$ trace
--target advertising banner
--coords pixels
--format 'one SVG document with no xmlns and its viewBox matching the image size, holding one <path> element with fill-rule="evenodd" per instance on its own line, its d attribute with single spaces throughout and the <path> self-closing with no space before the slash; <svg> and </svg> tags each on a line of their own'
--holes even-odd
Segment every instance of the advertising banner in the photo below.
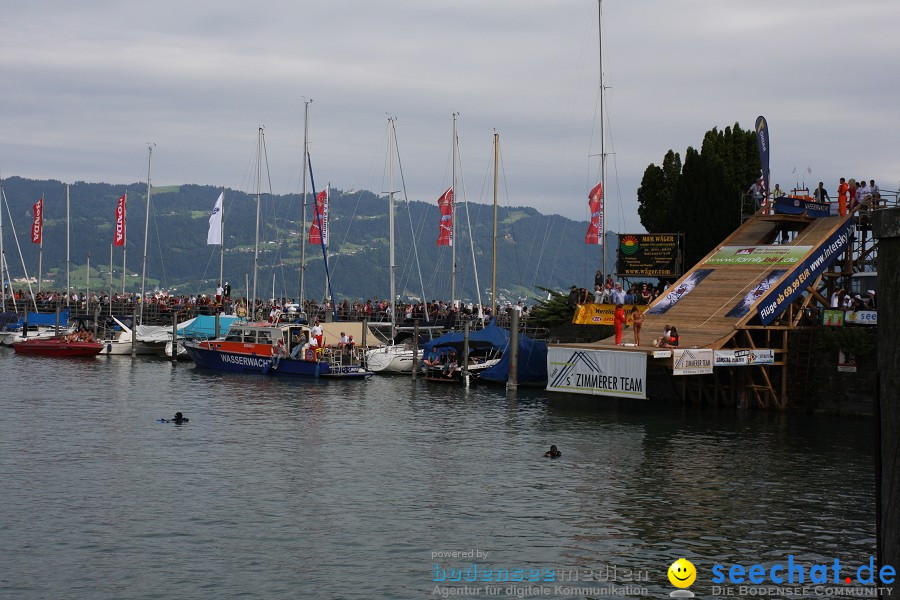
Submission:
<svg viewBox="0 0 900 600">
<path fill-rule="evenodd" d="M 620 234 L 619 239 L 619 250 L 617 266 L 617 274 L 626 277 L 643 276 L 658 277 L 679 277 L 681 274 L 679 234 Z"/>
<path fill-rule="evenodd" d="M 877 325 L 877 311 L 846 311 L 844 318 L 844 322 L 849 324 L 864 325 Z"/>
<path fill-rule="evenodd" d="M 829 267 L 848 247 L 852 236 L 854 224 L 851 220 L 844 224 L 801 263 L 796 266 L 787 278 L 768 292 L 759 305 L 759 311 L 760 319 L 763 325 L 769 325 L 786 309 L 788 305 L 801 295 L 812 281 Z"/>
<path fill-rule="evenodd" d="M 793 265 L 801 261 L 804 256 L 811 250 L 812 246 L 767 246 L 723 246 L 705 262 L 705 264 L 716 265 Z"/>
<path fill-rule="evenodd" d="M 749 350 L 714 350 L 714 366 L 745 366 L 749 364 Z"/>
<path fill-rule="evenodd" d="M 838 309 L 826 309 L 822 311 L 822 325 L 826 326 L 837 327 L 843 326 L 845 314 L 845 311 Z"/>
<path fill-rule="evenodd" d="M 775 364 L 774 349 L 755 349 L 750 351 L 749 356 L 749 365 L 758 365 Z"/>
<path fill-rule="evenodd" d="M 683 375 L 712 374 L 714 363 L 714 351 L 711 349 L 673 349 L 673 375 Z"/>
<path fill-rule="evenodd" d="M 787 269 L 775 269 L 769 273 L 750 291 L 746 294 L 744 298 L 729 311 L 726 315 L 728 317 L 742 317 L 749 313 L 751 307 L 774 283 L 784 275 Z"/>
<path fill-rule="evenodd" d="M 573 317 L 572 324 L 589 325 L 614 325 L 615 304 L 596 304 L 590 303 L 588 304 L 579 305 Z M 630 326 L 633 324 L 631 315 L 632 307 L 630 304 L 623 307 L 626 317 L 626 325 Z M 639 305 L 637 307 L 640 312 L 647 311 L 647 306 Z"/>
<path fill-rule="evenodd" d="M 647 355 L 641 352 L 625 352 L 606 350 L 561 348 L 549 347 L 547 356 L 548 378 L 547 391 L 565 392 L 592 395 L 645 399 L 647 386 L 646 373 Z"/>
<path fill-rule="evenodd" d="M 667 293 L 649 310 L 647 314 L 664 314 L 682 298 L 691 291 L 710 274 L 715 270 L 712 269 L 698 269 L 692 273 L 680 283 L 667 289 Z"/>
</svg>

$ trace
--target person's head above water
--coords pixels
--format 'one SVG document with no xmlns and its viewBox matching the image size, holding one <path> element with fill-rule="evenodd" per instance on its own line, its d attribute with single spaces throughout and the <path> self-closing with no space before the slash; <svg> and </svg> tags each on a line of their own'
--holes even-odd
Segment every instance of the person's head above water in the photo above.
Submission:
<svg viewBox="0 0 900 600">
<path fill-rule="evenodd" d="M 561 456 L 561 452 L 558 450 L 556 445 L 551 445 L 550 450 L 546 452 L 544 456 L 546 457 L 555 458 Z"/>
<path fill-rule="evenodd" d="M 183 416 L 184 415 L 180 412 L 176 412 L 175 415 L 172 420 L 174 422 L 185 422 L 189 421 L 189 419 Z"/>
</svg>

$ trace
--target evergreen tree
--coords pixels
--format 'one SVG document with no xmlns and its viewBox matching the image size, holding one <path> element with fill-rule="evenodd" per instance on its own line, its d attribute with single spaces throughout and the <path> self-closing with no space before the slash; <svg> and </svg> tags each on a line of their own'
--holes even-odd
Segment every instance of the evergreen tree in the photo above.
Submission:
<svg viewBox="0 0 900 600">
<path fill-rule="evenodd" d="M 740 225 L 741 196 L 760 175 L 760 164 L 754 130 L 744 130 L 737 123 L 720 131 L 717 127 L 705 132 L 700 152 L 690 147 L 686 152 L 683 167 L 678 154 L 669 149 L 661 167 L 652 164 L 647 167 L 638 192 L 639 212 L 641 222 L 649 233 L 670 233 L 683 232 L 685 236 L 685 265 L 690 268 Z"/>
</svg>

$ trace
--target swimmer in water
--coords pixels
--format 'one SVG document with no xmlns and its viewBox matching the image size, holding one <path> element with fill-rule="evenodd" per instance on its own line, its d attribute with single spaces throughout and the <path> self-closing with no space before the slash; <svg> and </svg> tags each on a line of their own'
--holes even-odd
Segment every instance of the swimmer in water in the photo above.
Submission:
<svg viewBox="0 0 900 600">
<path fill-rule="evenodd" d="M 550 450 L 545 453 L 544 456 L 546 457 L 553 458 L 557 458 L 561 456 L 561 452 L 558 450 L 556 445 L 551 445 Z"/>
<path fill-rule="evenodd" d="M 178 424 L 182 423 L 190 421 L 189 420 L 189 419 L 183 416 L 181 412 L 176 412 L 175 415 L 171 421 L 172 422 Z"/>
</svg>

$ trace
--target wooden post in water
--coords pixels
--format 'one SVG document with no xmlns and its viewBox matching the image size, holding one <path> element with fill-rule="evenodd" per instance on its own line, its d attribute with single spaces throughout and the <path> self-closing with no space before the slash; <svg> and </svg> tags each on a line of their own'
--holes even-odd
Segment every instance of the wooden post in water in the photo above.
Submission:
<svg viewBox="0 0 900 600">
<path fill-rule="evenodd" d="M 133 359 L 136 355 L 136 326 L 138 314 L 138 308 L 136 302 L 133 306 L 132 320 L 131 337 L 131 355 Z"/>
<path fill-rule="evenodd" d="M 518 377 L 517 368 L 518 364 L 519 310 L 513 310 L 511 315 L 510 334 L 510 344 L 508 366 L 508 371 L 507 390 L 513 390 L 517 389 L 517 381 Z"/>
<path fill-rule="evenodd" d="M 897 390 L 900 386 L 900 354 L 897 350 L 896 340 L 900 330 L 900 305 L 895 301 L 900 295 L 900 207 L 873 211 L 873 232 L 879 244 L 879 288 L 876 295 L 878 301 L 878 341 L 876 350 L 878 371 L 876 414 L 876 437 L 880 451 L 876 467 L 876 502 L 877 564 L 881 566 L 891 565 L 896 569 L 900 564 L 900 465 L 896 459 L 900 454 L 900 405 L 896 402 Z"/>
<path fill-rule="evenodd" d="M 173 309 L 172 318 L 172 348 L 171 359 L 173 363 L 177 361 L 177 312 Z M 216 322 L 218 323 L 218 312 Z"/>
<path fill-rule="evenodd" d="M 413 352 L 413 362 L 411 372 L 411 376 L 413 381 L 415 381 L 417 377 L 418 365 L 418 350 L 419 328 L 420 319 L 414 319 L 414 329 Z"/>
<path fill-rule="evenodd" d="M 464 326 L 464 340 L 463 345 L 462 368 L 462 376 L 466 386 L 468 386 L 470 381 L 468 366 L 469 348 L 470 326 L 471 322 L 467 319 Z"/>
</svg>

